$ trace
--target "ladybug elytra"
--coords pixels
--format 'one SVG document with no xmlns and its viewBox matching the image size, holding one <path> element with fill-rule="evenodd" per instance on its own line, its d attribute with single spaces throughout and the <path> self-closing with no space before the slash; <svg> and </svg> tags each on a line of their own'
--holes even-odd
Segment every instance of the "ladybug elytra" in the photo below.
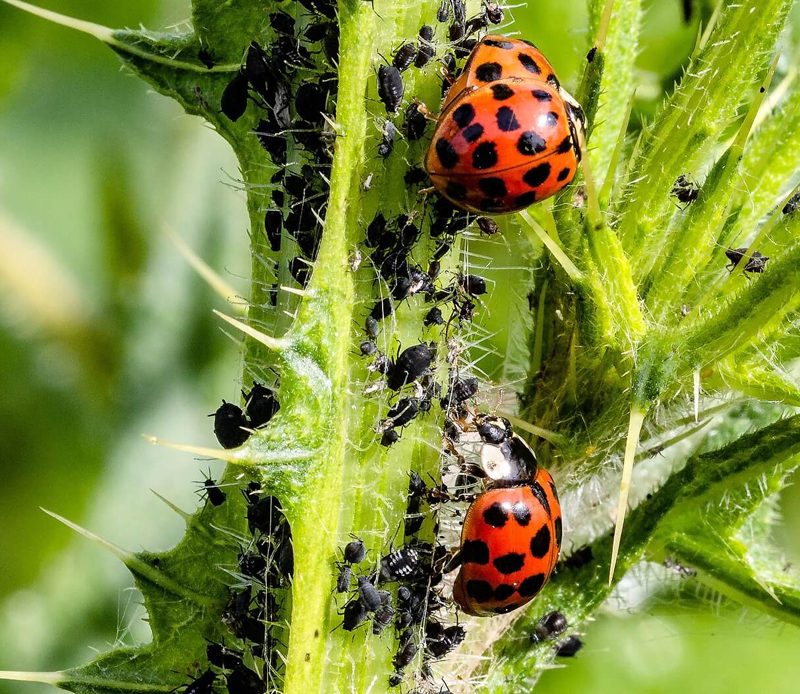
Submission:
<svg viewBox="0 0 800 694">
<path fill-rule="evenodd" d="M 479 42 L 472 51 L 460 76 L 450 88 L 444 100 L 434 136 L 425 159 L 425 167 L 436 190 L 457 206 L 469 211 L 498 214 L 517 211 L 555 194 L 573 180 L 584 149 L 585 117 L 580 106 L 560 85 L 551 65 L 539 50 L 528 41 L 489 34 Z"/>
<path fill-rule="evenodd" d="M 555 485 L 549 472 L 536 466 L 535 455 L 521 438 L 512 433 L 502 437 L 502 443 L 490 443 L 483 437 L 482 465 L 490 478 L 488 486 L 468 508 L 462 529 L 460 554 L 461 566 L 453 587 L 453 598 L 462 610 L 468 614 L 481 616 L 507 613 L 525 604 L 535 597 L 549 579 L 557 562 L 561 544 L 562 526 L 560 505 Z M 503 420 L 496 419 L 498 432 L 502 429 Z"/>
</svg>

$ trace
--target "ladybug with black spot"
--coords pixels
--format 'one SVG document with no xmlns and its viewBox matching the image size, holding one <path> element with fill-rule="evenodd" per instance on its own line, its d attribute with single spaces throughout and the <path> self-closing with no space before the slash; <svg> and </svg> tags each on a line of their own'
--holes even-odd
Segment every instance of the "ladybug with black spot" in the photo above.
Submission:
<svg viewBox="0 0 800 694">
<path fill-rule="evenodd" d="M 526 41 L 489 34 L 479 41 L 472 51 L 460 76 L 448 90 L 425 161 L 425 167 L 437 191 L 463 210 L 498 214 L 515 212 L 557 193 L 572 181 L 585 148 L 585 116 L 580 106 L 561 86 L 550 63 L 534 45 Z"/>
<path fill-rule="evenodd" d="M 555 485 L 550 474 L 537 466 L 535 455 L 525 441 L 515 434 L 507 436 L 505 422 L 498 418 L 497 425 L 490 434 L 494 440 L 501 439 L 500 443 L 483 443 L 481 450 L 481 466 L 487 476 L 486 488 L 467 510 L 462 529 L 460 553 L 461 568 L 454 584 L 453 598 L 463 611 L 472 615 L 486 615 L 507 613 L 529 602 L 542 589 L 554 570 L 561 546 L 562 525 L 560 505 Z"/>
</svg>

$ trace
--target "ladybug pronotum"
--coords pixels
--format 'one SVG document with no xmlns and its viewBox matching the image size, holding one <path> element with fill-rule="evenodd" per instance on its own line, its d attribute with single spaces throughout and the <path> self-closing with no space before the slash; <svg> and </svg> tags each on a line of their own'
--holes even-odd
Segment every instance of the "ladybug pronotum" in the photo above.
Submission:
<svg viewBox="0 0 800 694">
<path fill-rule="evenodd" d="M 534 45 L 523 40 L 488 34 L 474 47 L 461 74 L 447 92 L 425 162 L 425 168 L 438 192 L 459 207 L 472 212 L 497 214 L 514 212 L 553 195 L 570 183 L 574 177 L 585 146 L 585 116 L 580 106 L 561 86 L 549 62 Z"/>
</svg>

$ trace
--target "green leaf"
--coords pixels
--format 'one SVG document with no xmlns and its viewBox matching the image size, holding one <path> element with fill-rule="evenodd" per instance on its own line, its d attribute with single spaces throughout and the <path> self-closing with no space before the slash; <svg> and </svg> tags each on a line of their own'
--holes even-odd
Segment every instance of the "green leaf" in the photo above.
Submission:
<svg viewBox="0 0 800 694">
<path fill-rule="evenodd" d="M 669 220 L 676 212 L 670 193 L 672 185 L 682 173 L 699 179 L 702 165 L 712 153 L 738 115 L 743 100 L 754 92 L 771 58 L 771 53 L 792 4 L 791 0 L 766 0 L 754 13 L 750 4 L 725 0 L 719 20 L 702 48 L 695 56 L 678 86 L 659 111 L 654 122 L 648 129 L 635 162 L 628 175 L 628 183 L 615 207 L 621 217 L 620 233 L 624 246 L 630 255 L 637 279 L 643 277 L 658 256 L 656 249 L 662 247 Z"/>
</svg>

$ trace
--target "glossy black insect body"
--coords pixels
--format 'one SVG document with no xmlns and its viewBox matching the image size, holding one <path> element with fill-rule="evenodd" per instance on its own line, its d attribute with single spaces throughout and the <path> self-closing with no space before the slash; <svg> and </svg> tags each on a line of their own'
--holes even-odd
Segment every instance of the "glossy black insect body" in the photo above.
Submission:
<svg viewBox="0 0 800 694">
<path fill-rule="evenodd" d="M 226 498 L 225 492 L 219 488 L 214 480 L 210 478 L 206 478 L 203 484 L 204 491 L 210 503 L 215 506 L 220 506 L 225 502 Z"/>
<path fill-rule="evenodd" d="M 379 67 L 378 76 L 378 94 L 386 109 L 387 113 L 394 114 L 398 111 L 404 95 L 404 84 L 400 70 L 394 66 L 383 65 Z"/>
<path fill-rule="evenodd" d="M 416 573 L 420 564 L 420 557 L 418 552 L 412 547 L 403 547 L 392 552 L 381 559 L 380 566 L 380 574 L 381 580 L 391 582 L 391 581 L 408 580 Z"/>
<path fill-rule="evenodd" d="M 368 611 L 373 613 L 380 608 L 383 600 L 382 593 L 370 582 L 368 578 L 362 576 L 357 579 L 359 596 L 361 601 Z"/>
<path fill-rule="evenodd" d="M 403 43 L 395 52 L 391 64 L 401 72 L 409 68 L 416 59 L 418 50 L 416 45 L 411 42 Z"/>
<path fill-rule="evenodd" d="M 220 444 L 226 449 L 235 448 L 243 444 L 250 437 L 250 432 L 245 430 L 244 427 L 249 427 L 249 423 L 241 409 L 236 404 L 225 402 L 224 399 L 222 404 L 213 415 L 208 415 L 214 417 L 214 432 Z"/>
<path fill-rule="evenodd" d="M 557 645 L 555 654 L 559 657 L 574 657 L 583 646 L 583 641 L 578 636 L 572 635 Z"/>
<path fill-rule="evenodd" d="M 280 406 L 273 390 L 259 383 L 254 383 L 252 389 L 247 393 L 242 392 L 246 405 L 245 410 L 252 428 L 258 428 L 266 425 L 279 410 Z"/>
<path fill-rule="evenodd" d="M 426 343 L 421 343 L 406 349 L 400 353 L 387 379 L 387 384 L 390 389 L 397 390 L 421 377 L 430 367 L 434 357 L 434 353 Z"/>
<path fill-rule="evenodd" d="M 317 123 L 322 120 L 326 105 L 327 97 L 327 92 L 319 85 L 313 82 L 306 82 L 300 86 L 297 90 L 295 98 L 295 107 L 298 114 L 303 119 L 312 123 Z"/>
<path fill-rule="evenodd" d="M 278 210 L 268 210 L 265 214 L 264 224 L 266 235 L 272 251 L 276 252 L 280 251 L 281 246 L 283 219 L 282 213 Z"/>
<path fill-rule="evenodd" d="M 215 680 L 217 676 L 212 670 L 207 670 L 195 679 L 183 689 L 184 694 L 212 694 Z"/>
<path fill-rule="evenodd" d="M 404 133 L 409 141 L 415 141 L 423 137 L 428 121 L 424 114 L 420 110 L 418 103 L 412 102 L 405 110 L 403 127 Z"/>
<path fill-rule="evenodd" d="M 753 251 L 744 267 L 744 273 L 760 273 L 764 272 L 766 264 L 770 257 L 764 256 L 758 251 Z M 732 249 L 727 249 L 725 253 L 730 262 L 725 268 L 732 272 L 750 250 L 746 247 Z"/>
<path fill-rule="evenodd" d="M 675 182 L 671 190 L 670 194 L 674 197 L 685 207 L 697 200 L 699 193 L 699 187 L 693 182 L 689 176 L 685 174 L 681 174 Z"/>
<path fill-rule="evenodd" d="M 263 681 L 256 672 L 243 665 L 240 665 L 226 676 L 226 681 L 229 694 L 263 694 L 265 691 L 265 685 Z"/>
<path fill-rule="evenodd" d="M 388 157 L 391 153 L 393 151 L 395 140 L 398 134 L 397 129 L 391 121 L 388 120 L 384 122 L 382 130 L 382 139 L 378 147 L 378 155 L 384 159 Z"/>
<path fill-rule="evenodd" d="M 541 618 L 531 636 L 531 640 L 535 643 L 550 639 L 561 634 L 569 627 L 565 616 L 561 612 L 553 611 Z"/>
<path fill-rule="evenodd" d="M 418 398 L 410 397 L 408 398 L 403 398 L 390 408 L 387 414 L 387 419 L 391 421 L 392 426 L 397 427 L 401 427 L 406 425 L 412 421 L 419 414 L 420 408 L 420 402 Z"/>
<path fill-rule="evenodd" d="M 222 94 L 220 107 L 224 115 L 232 121 L 235 122 L 244 114 L 247 106 L 248 94 L 248 80 L 246 76 L 243 72 L 238 72 L 228 85 L 224 89 Z"/>
<path fill-rule="evenodd" d="M 366 606 L 362 602 L 360 598 L 356 598 L 351 600 L 345 605 L 343 615 L 343 629 L 347 631 L 352 631 L 358 627 L 366 621 L 368 614 Z"/>
<path fill-rule="evenodd" d="M 423 25 L 419 31 L 419 44 L 417 54 L 414 63 L 416 68 L 422 68 L 432 60 L 435 55 L 435 48 L 433 44 L 433 28 L 429 25 Z"/>
<path fill-rule="evenodd" d="M 782 209 L 782 212 L 785 216 L 793 213 L 800 209 L 800 192 L 797 192 L 788 200 Z"/>
<path fill-rule="evenodd" d="M 447 627 L 443 627 L 440 623 L 430 621 L 426 624 L 425 633 L 425 647 L 427 652 L 434 658 L 441 658 L 445 656 L 460 645 L 463 641 L 466 635 L 464 628 L 458 625 Z"/>
<path fill-rule="evenodd" d="M 498 233 L 499 229 L 497 222 L 491 218 L 485 217 L 478 217 L 476 222 L 481 233 L 490 236 Z"/>
<path fill-rule="evenodd" d="M 243 656 L 242 652 L 237 650 L 228 648 L 221 644 L 212 643 L 207 646 L 206 653 L 208 661 L 213 665 L 222 669 L 233 669 L 242 663 Z"/>
</svg>

